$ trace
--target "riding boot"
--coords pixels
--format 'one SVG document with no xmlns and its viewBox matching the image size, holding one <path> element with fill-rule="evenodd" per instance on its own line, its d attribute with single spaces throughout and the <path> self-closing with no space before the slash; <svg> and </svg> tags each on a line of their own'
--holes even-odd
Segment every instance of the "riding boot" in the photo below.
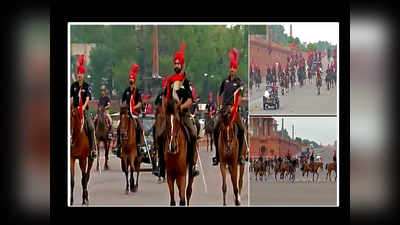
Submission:
<svg viewBox="0 0 400 225">
<path fill-rule="evenodd" d="M 117 150 L 115 151 L 115 155 L 118 157 L 122 156 L 121 155 L 121 144 L 120 133 L 120 129 L 118 126 L 117 133 Z"/>
<path fill-rule="evenodd" d="M 194 177 L 199 175 L 201 173 L 197 170 L 196 165 L 194 161 L 195 153 L 195 144 L 193 143 L 191 143 L 189 147 L 188 145 L 190 152 L 191 150 L 191 155 L 192 153 L 189 163 L 189 177 Z"/>
</svg>

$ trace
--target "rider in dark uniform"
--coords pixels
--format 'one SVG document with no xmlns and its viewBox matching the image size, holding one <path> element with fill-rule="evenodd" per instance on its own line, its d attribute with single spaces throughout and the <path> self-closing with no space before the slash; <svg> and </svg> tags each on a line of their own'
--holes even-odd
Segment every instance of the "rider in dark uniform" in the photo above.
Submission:
<svg viewBox="0 0 400 225">
<path fill-rule="evenodd" d="M 94 143 L 94 125 L 91 117 L 88 112 L 89 108 L 88 104 L 91 99 L 91 94 L 92 90 L 88 83 L 84 81 L 85 70 L 84 61 L 84 55 L 78 55 L 78 61 L 79 65 L 77 69 L 77 80 L 71 86 L 70 95 L 71 99 L 71 103 L 74 108 L 77 109 L 81 119 L 83 117 L 85 125 L 85 132 L 88 138 L 89 144 L 89 148 L 91 153 L 91 157 L 93 160 L 96 156 L 96 153 Z"/>
<path fill-rule="evenodd" d="M 167 103 L 171 105 L 172 101 L 178 102 L 179 106 L 178 107 L 183 125 L 188 129 L 190 137 L 188 139 L 188 153 L 190 157 L 189 164 L 189 176 L 192 177 L 199 175 L 199 171 L 196 169 L 195 156 L 196 150 L 197 132 L 189 111 L 192 104 L 193 103 L 192 88 L 189 81 L 186 76 L 186 73 L 181 73 L 184 65 L 184 55 L 185 43 L 182 43 L 180 51 L 176 52 L 173 58 L 174 68 L 176 74 L 172 75 L 168 80 L 167 87 L 165 95 Z"/>
<path fill-rule="evenodd" d="M 218 146 L 218 140 L 220 128 L 222 121 L 221 115 L 223 111 L 225 111 L 226 107 L 231 108 L 234 104 L 234 100 L 235 91 L 239 90 L 240 96 L 242 92 L 244 85 L 240 79 L 237 75 L 238 63 L 238 51 L 234 48 L 230 53 L 231 61 L 229 66 L 230 68 L 230 72 L 228 77 L 222 81 L 218 95 L 218 108 L 219 112 L 217 115 L 214 126 L 214 142 L 216 150 L 216 155 L 213 159 L 213 164 L 214 166 L 218 165 L 219 161 Z M 239 151 L 239 155 L 238 159 L 240 164 L 244 164 L 245 160 L 242 154 L 242 148 L 244 140 L 244 130 L 245 128 L 242 122 L 240 113 L 237 113 L 236 123 L 238 126 Z"/>
<path fill-rule="evenodd" d="M 102 85 L 101 88 L 101 96 L 98 103 L 98 107 L 103 107 L 105 116 L 107 116 L 108 122 L 109 136 L 109 138 L 111 133 L 112 135 L 112 119 L 109 113 L 109 109 L 111 105 L 111 101 L 109 97 L 106 94 L 106 89 L 105 85 Z M 96 115 L 94 119 L 94 123 L 96 126 L 98 118 L 96 117 L 99 115 Z"/>
<path fill-rule="evenodd" d="M 122 98 L 120 105 L 125 105 L 129 108 L 130 116 L 133 117 L 132 115 L 139 116 L 140 111 L 142 104 L 141 94 L 136 86 L 136 74 L 139 69 L 139 65 L 133 64 L 128 78 L 129 80 L 129 87 L 124 90 Z M 138 152 L 138 156 L 142 153 L 141 151 L 141 147 L 144 143 L 143 131 L 143 127 L 139 119 L 136 119 L 136 125 L 137 123 L 136 132 L 136 140 Z M 121 153 L 120 129 L 118 125 L 117 134 L 118 138 L 117 139 L 117 156 L 119 157 Z M 131 106 L 131 102 L 135 104 Z"/>
<path fill-rule="evenodd" d="M 310 157 L 310 161 L 311 167 L 313 170 L 314 160 L 314 151 L 313 149 Z"/>
<path fill-rule="evenodd" d="M 199 137 L 200 129 L 200 125 L 199 120 L 197 115 L 198 113 L 199 108 L 198 105 L 198 100 L 197 95 L 195 91 L 195 89 L 192 82 L 190 80 L 190 85 L 192 93 L 193 101 L 190 106 L 190 112 L 193 117 L 194 115 L 194 119 L 197 132 L 197 140 Z"/>
</svg>

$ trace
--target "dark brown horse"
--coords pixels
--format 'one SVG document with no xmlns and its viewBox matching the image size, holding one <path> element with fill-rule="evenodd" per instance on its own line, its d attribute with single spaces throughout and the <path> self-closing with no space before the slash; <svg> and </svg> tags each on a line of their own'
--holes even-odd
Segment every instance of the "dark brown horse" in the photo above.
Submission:
<svg viewBox="0 0 400 225">
<path fill-rule="evenodd" d="M 82 196 L 82 205 L 89 205 L 88 192 L 87 188 L 90 176 L 90 172 L 93 164 L 93 159 L 89 156 L 90 151 L 88 138 L 86 134 L 81 120 L 79 117 L 77 110 L 72 107 L 71 108 L 70 126 L 71 132 L 71 137 L 70 162 L 71 184 L 71 189 L 70 204 L 73 205 L 73 199 L 74 179 L 75 165 L 75 161 L 78 160 L 82 175 L 81 182 L 83 191 Z"/>
<path fill-rule="evenodd" d="M 226 194 L 227 190 L 226 177 L 226 171 L 227 167 L 231 177 L 232 185 L 235 198 L 235 205 L 240 205 L 240 195 L 242 188 L 243 181 L 244 165 L 239 165 L 238 160 L 239 147 L 239 143 L 237 135 L 237 128 L 232 121 L 232 114 L 229 107 L 221 112 L 222 121 L 218 143 L 218 152 L 220 160 L 220 168 L 222 179 L 223 205 L 226 205 Z M 245 152 L 246 144 L 244 143 L 242 147 L 242 153 Z"/>
<path fill-rule="evenodd" d="M 265 169 L 265 164 L 261 162 L 258 159 L 254 164 L 254 172 L 256 180 L 257 181 L 258 176 L 260 176 L 260 180 L 263 181 L 264 179 L 265 174 L 266 176 L 265 172 L 266 168 Z"/>
<path fill-rule="evenodd" d="M 329 179 L 327 178 L 329 177 L 330 182 L 331 180 L 331 172 L 334 171 L 335 173 L 335 181 L 336 183 L 337 176 L 336 163 L 334 162 L 330 162 L 332 163 L 327 163 L 325 167 L 325 168 L 327 171 L 326 179 L 325 180 Z"/>
<path fill-rule="evenodd" d="M 96 168 L 97 172 L 99 170 L 100 152 L 100 147 L 99 149 L 100 142 L 104 142 L 103 143 L 105 150 L 105 158 L 104 169 L 107 170 L 109 169 L 108 161 L 109 157 L 109 152 L 111 141 L 110 137 L 108 135 L 110 131 L 107 120 L 108 120 L 104 107 L 100 106 L 99 105 L 97 112 L 97 120 L 95 126 L 96 145 L 98 153 L 97 156 L 97 164 Z"/>
<path fill-rule="evenodd" d="M 180 200 L 179 205 L 184 206 L 186 205 L 186 198 L 187 200 L 187 205 L 189 205 L 192 192 L 192 185 L 195 177 L 189 177 L 187 187 L 186 184 L 187 173 L 189 168 L 189 160 L 190 156 L 188 153 L 188 143 L 183 126 L 181 123 L 180 113 L 178 109 L 179 105 L 174 103 L 171 99 L 167 104 L 166 97 L 163 100 L 164 110 L 160 113 L 165 113 L 165 120 L 156 122 L 157 124 L 166 123 L 163 134 L 164 146 L 164 155 L 167 174 L 167 179 L 170 195 L 170 205 L 175 207 L 174 185 L 176 181 L 178 187 Z M 197 154 L 195 154 L 195 162 L 197 159 Z M 161 127 L 165 125 L 157 125 Z"/>
<path fill-rule="evenodd" d="M 121 156 L 121 166 L 122 170 L 125 174 L 126 178 L 126 194 L 129 194 L 129 187 L 131 192 L 137 192 L 138 188 L 138 181 L 140 169 L 141 157 L 142 156 L 138 156 L 138 152 L 136 142 L 136 128 L 137 124 L 135 118 L 129 115 L 129 110 L 127 106 L 122 106 L 120 112 L 120 126 L 121 148 L 122 149 Z M 133 175 L 135 169 L 137 174 L 137 178 L 136 185 Z M 130 179 L 128 182 L 129 169 L 130 171 Z"/>
<path fill-rule="evenodd" d="M 302 169 L 303 167 L 302 172 L 303 170 L 302 175 L 304 180 L 304 175 L 307 174 L 307 182 L 309 181 L 308 176 L 310 172 L 311 174 L 311 165 L 304 160 L 303 162 L 302 160 Z"/>
</svg>

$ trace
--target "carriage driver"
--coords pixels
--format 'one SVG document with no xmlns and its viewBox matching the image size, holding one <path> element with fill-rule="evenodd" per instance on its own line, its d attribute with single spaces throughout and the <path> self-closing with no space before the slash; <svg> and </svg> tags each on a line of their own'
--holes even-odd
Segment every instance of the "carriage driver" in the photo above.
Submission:
<svg viewBox="0 0 400 225">
<path fill-rule="evenodd" d="M 230 107 L 234 105 L 234 100 L 235 91 L 239 89 L 239 93 L 242 94 L 243 87 L 243 83 L 237 75 L 238 65 L 238 51 L 235 47 L 229 54 L 231 59 L 229 67 L 230 69 L 228 78 L 224 79 L 221 84 L 217 99 L 219 112 L 217 115 L 214 126 L 214 141 L 216 152 L 215 150 L 216 155 L 213 159 L 213 166 L 217 166 L 219 162 L 218 145 L 218 140 L 220 128 L 222 121 L 221 117 L 222 111 L 224 111 L 226 107 Z M 239 163 L 243 165 L 245 162 L 245 160 L 241 153 L 244 140 L 244 126 L 241 117 L 240 113 L 237 113 L 236 123 L 238 126 L 239 152 L 239 158 L 238 156 Z M 240 103 L 240 95 L 239 97 L 236 103 Z"/>
<path fill-rule="evenodd" d="M 71 99 L 71 103 L 74 108 L 78 110 L 80 118 L 84 120 L 85 128 L 86 135 L 88 135 L 89 147 L 91 154 L 92 159 L 96 157 L 96 152 L 94 148 L 94 127 L 93 122 L 90 116 L 88 111 L 89 107 L 88 105 L 91 98 L 91 88 L 89 84 L 84 81 L 85 70 L 84 61 L 84 55 L 80 55 L 77 57 L 79 65 L 77 68 L 77 80 L 71 86 L 71 90 L 70 95 Z"/>
<path fill-rule="evenodd" d="M 128 77 L 129 81 L 129 87 L 124 90 L 123 94 L 122 99 L 120 103 L 120 106 L 126 105 L 129 109 L 129 114 L 132 118 L 133 115 L 138 116 L 142 106 L 142 102 L 141 95 L 136 85 L 136 74 L 138 70 L 139 72 L 140 67 L 133 63 L 130 73 Z M 142 154 L 141 150 L 141 146 L 143 146 L 144 142 L 143 131 L 143 127 L 139 119 L 136 117 L 136 125 L 137 123 L 136 131 L 136 140 L 137 146 L 138 152 L 137 150 L 138 155 Z M 117 139 L 117 156 L 120 157 L 121 151 L 120 128 L 118 125 L 117 134 L 118 138 Z"/>
<path fill-rule="evenodd" d="M 109 109 L 111 105 L 111 103 L 110 99 L 106 94 L 106 89 L 105 85 L 102 85 L 101 88 L 101 96 L 98 103 L 98 107 L 100 107 L 100 106 L 104 108 L 104 113 L 106 116 L 108 120 L 108 126 L 109 132 L 112 132 L 112 119 L 109 113 Z M 97 124 L 98 116 L 97 114 L 94 119 L 94 124 Z"/>
</svg>

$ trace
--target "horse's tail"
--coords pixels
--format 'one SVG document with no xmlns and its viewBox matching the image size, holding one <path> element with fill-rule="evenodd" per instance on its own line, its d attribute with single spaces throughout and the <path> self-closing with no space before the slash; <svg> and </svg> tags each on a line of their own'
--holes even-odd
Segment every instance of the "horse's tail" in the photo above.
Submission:
<svg viewBox="0 0 400 225">
<path fill-rule="evenodd" d="M 326 171 L 328 167 L 328 163 L 326 163 L 325 167 Z"/>
</svg>

